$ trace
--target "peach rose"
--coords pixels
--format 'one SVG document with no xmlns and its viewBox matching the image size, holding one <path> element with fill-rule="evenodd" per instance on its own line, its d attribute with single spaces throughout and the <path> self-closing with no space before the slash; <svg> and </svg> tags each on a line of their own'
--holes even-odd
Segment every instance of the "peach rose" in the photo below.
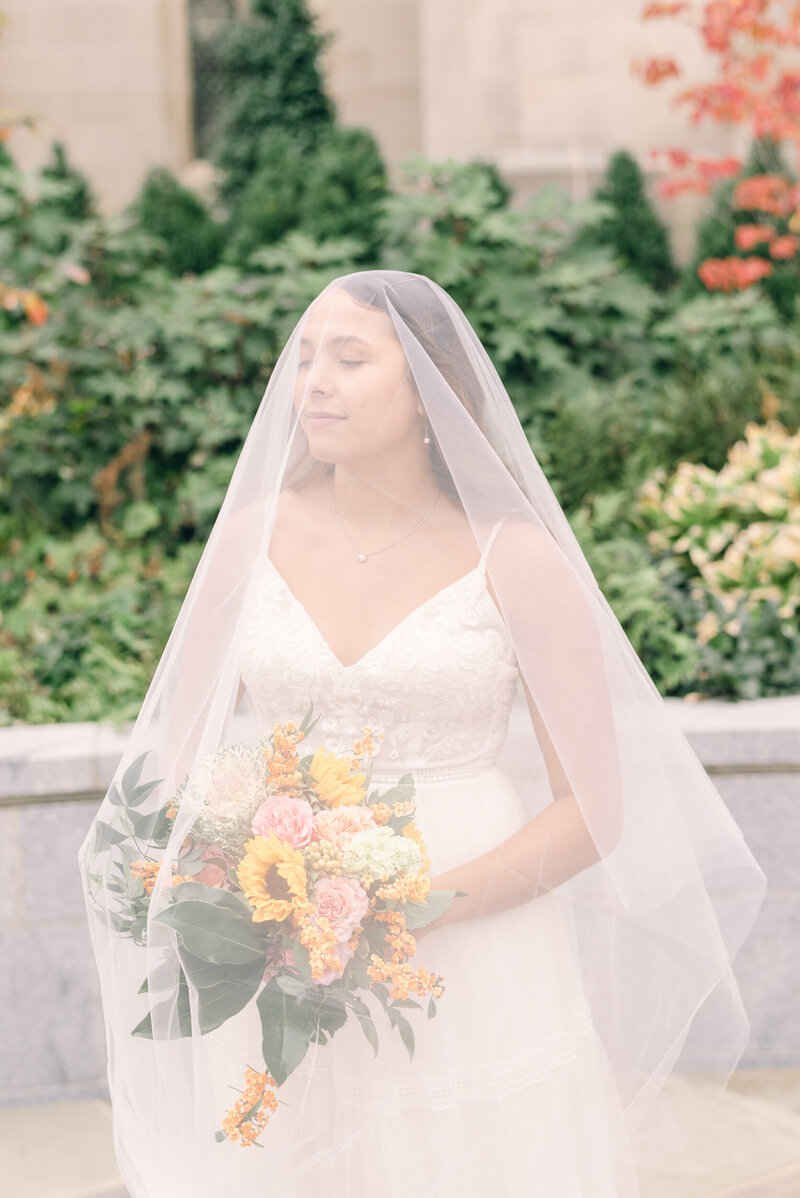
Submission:
<svg viewBox="0 0 800 1198">
<path fill-rule="evenodd" d="M 369 898 L 366 892 L 356 879 L 340 876 L 332 877 L 320 876 L 315 885 L 315 916 L 327 918 L 339 942 L 347 941 L 366 915 L 369 905 Z"/>
<path fill-rule="evenodd" d="M 324 839 L 342 848 L 353 835 L 375 825 L 370 811 L 366 807 L 352 805 L 339 807 L 320 812 L 314 817 L 313 840 Z"/>
<path fill-rule="evenodd" d="M 207 862 L 199 872 L 193 875 L 193 880 L 214 887 L 233 891 L 228 875 L 228 868 L 234 866 L 236 862 L 215 845 L 207 845 L 202 850 L 201 859 Z"/>
<path fill-rule="evenodd" d="M 268 838 L 271 831 L 274 831 L 277 837 L 297 849 L 305 847 L 311 838 L 314 824 L 313 810 L 306 800 L 282 794 L 273 794 L 261 804 L 253 816 L 251 827 L 254 834 Z"/>
</svg>

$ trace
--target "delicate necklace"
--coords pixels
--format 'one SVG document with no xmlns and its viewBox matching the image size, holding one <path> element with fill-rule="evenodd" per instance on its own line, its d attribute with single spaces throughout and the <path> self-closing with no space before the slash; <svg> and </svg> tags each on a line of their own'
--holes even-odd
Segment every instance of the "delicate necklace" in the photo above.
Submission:
<svg viewBox="0 0 800 1198">
<path fill-rule="evenodd" d="M 385 550 L 399 543 L 408 537 L 428 519 L 435 507 L 441 494 L 440 488 L 431 507 L 424 517 L 407 533 L 402 537 L 392 543 L 370 553 L 358 552 L 357 556 L 357 560 L 363 563 L 367 561 L 369 557 Z M 351 544 L 356 545 L 346 528 L 336 505 L 333 489 L 333 479 L 332 477 L 330 493 L 334 509 L 344 532 Z"/>
</svg>

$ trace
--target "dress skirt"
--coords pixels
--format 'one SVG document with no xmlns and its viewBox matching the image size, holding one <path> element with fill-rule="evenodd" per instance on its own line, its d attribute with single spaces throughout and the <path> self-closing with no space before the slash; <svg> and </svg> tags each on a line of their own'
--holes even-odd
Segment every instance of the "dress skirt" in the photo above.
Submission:
<svg viewBox="0 0 800 1198">
<path fill-rule="evenodd" d="M 198 1184 L 201 1193 L 266 1198 L 487 1198 L 639 1198 L 635 1170 L 618 1146 L 620 1119 L 615 1087 L 582 985 L 575 953 L 568 905 L 556 889 L 523 904 L 477 919 L 444 925 L 421 940 L 411 964 L 441 974 L 445 989 L 433 1018 L 427 1018 L 428 995 L 416 996 L 422 1009 L 404 1011 L 416 1035 L 413 1060 L 375 995 L 367 994 L 380 1039 L 377 1057 L 354 1018 L 325 1045 L 311 1044 L 302 1063 L 278 1090 L 279 1106 L 258 1139 L 265 1147 L 212 1142 Z M 465 777 L 416 780 L 416 823 L 423 837 L 433 876 L 481 855 L 511 835 L 531 817 L 506 771 L 496 765 Z M 205 1038 L 210 1077 L 221 1115 L 238 1097 L 232 1086 L 243 1087 L 244 1065 L 262 1069 L 259 1016 L 253 1004 Z M 389 787 L 375 778 L 379 791 Z"/>
</svg>

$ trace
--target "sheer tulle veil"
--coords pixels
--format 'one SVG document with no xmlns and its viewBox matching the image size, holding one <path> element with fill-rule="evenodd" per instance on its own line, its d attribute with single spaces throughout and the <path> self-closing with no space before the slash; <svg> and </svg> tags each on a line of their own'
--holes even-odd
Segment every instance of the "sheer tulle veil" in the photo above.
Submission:
<svg viewBox="0 0 800 1198">
<path fill-rule="evenodd" d="M 176 1178 L 195 1196 L 229 1193 L 223 1178 L 236 1176 L 230 1153 L 261 1157 L 268 1182 L 270 1155 L 213 1140 L 222 1111 L 211 1082 L 217 1031 L 203 1024 L 201 987 L 181 970 L 180 935 L 164 915 L 182 887 L 173 883 L 208 798 L 208 763 L 227 746 L 257 743 L 262 736 L 242 683 L 244 630 L 252 613 L 258 565 L 269 555 L 281 492 L 304 489 L 333 471 L 331 455 L 313 456 L 306 418 L 312 379 L 339 368 L 343 340 L 379 332 L 402 362 L 399 385 L 379 397 L 387 420 L 418 420 L 433 478 L 469 524 L 477 555 L 488 546 L 488 575 L 520 669 L 520 719 L 498 758 L 518 786 L 531 820 L 525 853 L 500 864 L 481 897 L 488 915 L 513 872 L 517 886 L 529 886 L 531 911 L 543 892 L 557 891 L 568 914 L 574 954 L 602 1049 L 609 1104 L 608 1139 L 645 1166 L 667 1158 L 700 1129 L 746 1047 L 750 1027 L 731 965 L 764 899 L 765 876 L 617 621 L 525 436 L 502 380 L 462 311 L 445 290 L 423 275 L 376 269 L 333 278 L 301 316 L 273 368 L 219 513 L 110 787 L 80 850 L 80 866 L 102 995 L 118 1150 L 130 1163 L 127 1181 L 135 1195 L 177 1195 Z M 513 990 L 525 951 L 524 942 L 496 980 L 498 994 Z M 342 587 L 343 577 L 320 576 L 320 563 L 309 559 L 305 590 Z M 372 446 L 366 441 L 346 459 L 348 478 L 368 469 Z M 154 862 L 148 903 L 134 906 L 142 860 Z M 407 539 L 403 584 L 412 595 L 414 538 Z M 699 1072 L 704 1082 L 688 1104 L 682 1078 Z M 120 829 L 121 811 L 131 818 L 137 844 L 130 850 Z M 446 992 L 431 1027 L 448 1018 Z M 310 1046 L 318 1062 L 333 1044 Z M 353 560 L 346 585 L 365 568 Z M 150 1035 L 131 1035 L 149 1017 Z M 257 1039 L 250 1064 L 262 1069 Z M 316 336 L 302 340 L 312 318 Z M 425 942 L 434 956 L 435 932 Z M 492 935 L 491 916 L 481 924 Z"/>
</svg>

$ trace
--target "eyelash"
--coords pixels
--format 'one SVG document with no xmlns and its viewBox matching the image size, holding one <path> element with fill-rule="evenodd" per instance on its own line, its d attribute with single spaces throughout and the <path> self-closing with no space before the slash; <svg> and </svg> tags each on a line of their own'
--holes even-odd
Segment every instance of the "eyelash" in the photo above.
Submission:
<svg viewBox="0 0 800 1198">
<path fill-rule="evenodd" d="M 351 366 L 355 366 L 363 364 L 363 360 L 347 360 L 341 359 L 340 361 L 342 365 Z M 307 360 L 302 360 L 299 364 L 301 367 L 309 364 Z"/>
</svg>

